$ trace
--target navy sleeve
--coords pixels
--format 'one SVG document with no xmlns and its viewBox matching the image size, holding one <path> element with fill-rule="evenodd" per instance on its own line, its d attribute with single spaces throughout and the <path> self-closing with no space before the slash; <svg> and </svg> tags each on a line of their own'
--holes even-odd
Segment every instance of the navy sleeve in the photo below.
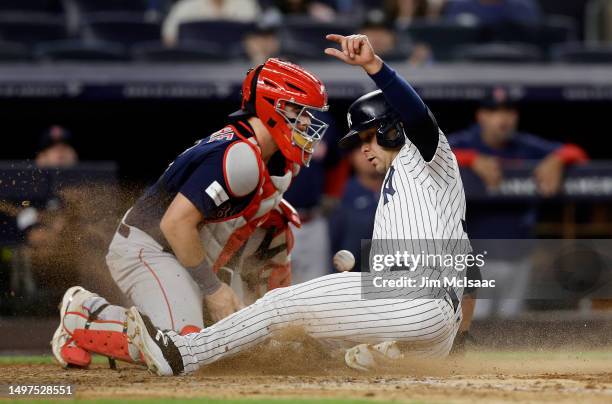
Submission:
<svg viewBox="0 0 612 404">
<path fill-rule="evenodd" d="M 534 25 L 538 23 L 541 18 L 541 14 L 540 9 L 538 3 L 532 0 L 523 0 L 521 1 L 517 1 L 513 3 L 512 18 L 513 21 L 519 21 L 525 24 L 529 24 Z"/>
<path fill-rule="evenodd" d="M 448 143 L 454 148 L 477 148 L 478 144 L 477 139 L 479 138 L 478 134 L 474 134 L 475 127 L 470 129 L 458 132 L 452 133 L 447 135 Z"/>
<path fill-rule="evenodd" d="M 179 192 L 192 202 L 198 209 L 202 213 L 205 218 L 214 218 L 218 207 L 230 199 L 226 183 L 223 177 L 222 162 L 212 158 L 203 162 L 193 171 L 189 177 L 180 188 Z"/>
<path fill-rule="evenodd" d="M 377 73 L 370 76 L 376 84 L 382 91 L 389 104 L 397 111 L 401 118 L 406 130 L 406 134 L 410 140 L 419 150 L 425 161 L 431 161 L 437 149 L 439 132 L 438 125 L 430 111 L 410 84 L 384 62 L 382 69 Z"/>
<path fill-rule="evenodd" d="M 462 5 L 463 7 L 465 3 L 460 1 L 455 0 L 451 0 L 446 3 L 446 4 L 443 10 L 443 13 L 446 18 L 450 20 L 455 19 L 456 19 L 459 14 L 464 11 Z"/>
<path fill-rule="evenodd" d="M 516 137 L 524 154 L 524 158 L 531 159 L 541 159 L 562 147 L 562 143 L 557 142 L 544 139 L 534 135 L 525 133 L 519 133 Z"/>
</svg>

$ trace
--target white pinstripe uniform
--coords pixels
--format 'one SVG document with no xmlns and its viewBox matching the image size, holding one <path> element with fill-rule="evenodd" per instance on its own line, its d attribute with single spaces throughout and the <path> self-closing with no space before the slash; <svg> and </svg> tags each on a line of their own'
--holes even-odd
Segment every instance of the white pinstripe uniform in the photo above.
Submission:
<svg viewBox="0 0 612 404">
<path fill-rule="evenodd" d="M 439 130 L 437 149 L 431 161 L 427 162 L 423 159 L 417 147 L 408 140 L 395 158 L 385 176 L 374 224 L 373 240 L 385 240 L 379 242 L 375 252 L 391 254 L 401 251 L 457 255 L 471 253 L 471 248 L 467 234 L 464 229 L 466 206 L 464 191 L 457 162 L 445 135 Z M 454 275 L 452 267 L 438 268 L 419 268 L 413 272 L 413 277 L 426 276 L 431 279 L 439 279 L 444 276 L 450 277 Z M 457 287 L 454 291 L 457 296 L 461 296 L 462 290 Z"/>
<path fill-rule="evenodd" d="M 290 287 L 273 290 L 251 305 L 200 332 L 181 336 L 171 331 L 167 333 L 182 354 L 185 372 L 191 372 L 204 365 L 245 350 L 265 340 L 275 331 L 287 326 L 301 326 L 312 337 L 327 340 L 344 341 L 351 344 L 379 342 L 397 340 L 408 346 L 411 353 L 427 357 L 440 357 L 448 354 L 459 324 L 461 311 L 458 302 L 454 308 L 449 299 L 432 297 L 427 289 L 415 289 L 407 299 L 405 289 L 389 292 L 363 287 L 365 282 L 371 281 L 372 274 L 348 272 L 329 275 Z M 437 151 L 431 162 L 425 162 L 416 147 L 409 141 L 404 145 L 387 173 L 376 216 L 373 239 L 419 239 L 468 240 L 461 224 L 465 217 L 465 198 L 456 160 L 444 135 L 440 131 Z M 460 245 L 465 247 L 466 243 L 446 242 L 443 247 L 445 252 L 456 252 Z M 445 271 L 432 269 L 429 274 L 433 278 Z M 426 246 L 419 245 L 414 251 L 427 250 Z M 459 297 L 462 290 L 454 290 Z"/>
</svg>

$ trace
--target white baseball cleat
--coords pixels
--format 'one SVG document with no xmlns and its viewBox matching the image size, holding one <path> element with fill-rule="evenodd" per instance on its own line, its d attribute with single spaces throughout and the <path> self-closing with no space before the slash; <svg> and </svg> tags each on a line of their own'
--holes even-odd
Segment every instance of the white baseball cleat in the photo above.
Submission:
<svg viewBox="0 0 612 404">
<path fill-rule="evenodd" d="M 169 376 L 182 374 L 184 371 L 184 367 L 181 354 L 170 337 L 170 333 L 177 335 L 174 331 L 162 330 L 156 328 L 147 316 L 141 314 L 136 307 L 132 307 L 127 313 L 127 332 L 129 341 L 137 346 L 141 353 L 150 371 L 160 376 Z"/>
<path fill-rule="evenodd" d="M 99 296 L 79 286 L 75 286 L 68 289 L 65 293 L 59 306 L 60 316 L 60 323 L 54 334 L 50 343 L 55 359 L 65 368 L 71 365 L 81 367 L 87 367 L 91 360 L 91 354 L 75 345 L 72 341 L 72 336 L 69 330 L 73 330 L 77 328 L 77 324 L 72 324 L 72 322 L 83 321 L 89 317 L 89 313 L 82 307 L 83 302 L 89 298 Z M 67 313 L 75 313 L 68 318 L 66 316 Z"/>
<path fill-rule="evenodd" d="M 399 359 L 403 357 L 396 341 L 387 341 L 375 345 L 369 344 L 361 344 L 347 350 L 345 354 L 345 363 L 351 368 L 363 371 L 368 371 L 377 366 L 375 356 L 380 355 L 388 359 Z"/>
</svg>

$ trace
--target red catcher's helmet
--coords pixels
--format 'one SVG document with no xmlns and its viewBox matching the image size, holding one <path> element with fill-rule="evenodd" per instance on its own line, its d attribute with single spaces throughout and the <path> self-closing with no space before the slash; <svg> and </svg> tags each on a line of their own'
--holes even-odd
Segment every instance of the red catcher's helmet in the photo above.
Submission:
<svg viewBox="0 0 612 404">
<path fill-rule="evenodd" d="M 242 110 L 230 116 L 256 115 L 268 130 L 285 158 L 300 165 L 309 165 L 311 155 L 327 129 L 328 125 L 314 116 L 310 111 L 324 111 L 328 110 L 327 99 L 327 93 L 323 84 L 317 77 L 297 65 L 277 59 L 272 58 L 256 68 L 249 70 L 242 86 Z"/>
</svg>

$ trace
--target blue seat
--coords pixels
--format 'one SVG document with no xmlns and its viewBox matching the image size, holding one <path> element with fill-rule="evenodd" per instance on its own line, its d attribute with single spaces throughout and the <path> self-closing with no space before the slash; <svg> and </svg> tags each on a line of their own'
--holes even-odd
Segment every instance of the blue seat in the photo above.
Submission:
<svg viewBox="0 0 612 404">
<path fill-rule="evenodd" d="M 575 42 L 578 38 L 578 31 L 577 24 L 571 18 L 560 16 L 554 16 L 547 19 L 538 29 L 531 42 L 532 43 L 538 46 L 544 51 L 550 51 L 553 46 L 565 43 Z"/>
<path fill-rule="evenodd" d="M 246 34 L 255 30 L 255 24 L 230 21 L 216 20 L 214 21 L 200 21 L 186 22 L 179 25 L 178 36 L 178 44 L 184 43 L 197 42 L 207 43 L 213 47 L 217 47 L 220 52 L 230 57 L 240 57 L 244 56 L 244 52 L 242 42 Z"/>
<path fill-rule="evenodd" d="M 529 43 L 537 46 L 546 53 L 553 45 L 573 41 L 577 39 L 577 31 L 576 24 L 571 18 L 560 16 L 548 18 L 540 24 L 534 25 L 506 24 L 501 24 L 484 27 L 482 39 L 489 42 Z"/>
<path fill-rule="evenodd" d="M 170 48 L 165 47 L 160 41 L 136 44 L 132 49 L 132 59 L 136 61 L 162 63 L 192 63 L 199 62 L 222 61 L 228 60 L 228 56 L 223 53 L 218 51 L 216 45 L 208 43 L 188 42 L 182 43 Z"/>
<path fill-rule="evenodd" d="M 454 60 L 459 61 L 493 63 L 534 63 L 542 61 L 543 57 L 542 53 L 539 48 L 531 44 L 511 43 L 487 43 L 485 44 L 473 44 L 460 46 L 455 49 L 454 54 Z"/>
<path fill-rule="evenodd" d="M 401 37 L 408 36 L 413 43 L 423 43 L 429 45 L 433 52 L 435 59 L 443 61 L 451 59 L 455 48 L 467 44 L 480 42 L 481 36 L 481 29 L 477 26 L 466 26 L 450 22 L 414 21 L 407 29 L 397 33 Z"/>
<path fill-rule="evenodd" d="M 91 40 L 104 41 L 121 43 L 127 46 L 142 42 L 160 41 L 161 35 L 161 26 L 157 23 L 144 20 L 144 15 L 128 13 L 98 13 L 89 15 L 84 19 L 82 30 L 84 37 Z"/>
<path fill-rule="evenodd" d="M 562 63 L 575 64 L 612 64 L 612 45 L 604 44 L 574 43 L 559 45 L 553 48 L 552 55 L 553 61 Z"/>
<path fill-rule="evenodd" d="M 571 18 L 577 26 L 578 32 L 582 32 L 584 27 L 583 26 L 585 19 L 586 4 L 589 1 L 581 0 L 538 0 L 537 2 L 543 15 L 552 16 L 563 16 Z"/>
<path fill-rule="evenodd" d="M 12 12 L 37 12 L 60 13 L 63 9 L 63 2 L 60 0 L 0 0 L 0 14 L 7 11 Z"/>
<path fill-rule="evenodd" d="M 2 13 L 0 16 L 0 40 L 16 42 L 31 46 L 43 41 L 56 40 L 65 39 L 67 34 L 64 18 L 52 15 L 33 13 Z"/>
<path fill-rule="evenodd" d="M 0 62 L 8 62 L 27 61 L 31 60 L 32 57 L 28 47 L 18 43 L 10 42 L 0 42 Z"/>
<path fill-rule="evenodd" d="M 326 60 L 329 58 L 324 53 L 324 49 L 334 45 L 324 38 L 328 34 L 332 34 L 349 35 L 357 32 L 357 25 L 346 23 L 324 23 L 301 17 L 286 18 L 279 34 L 281 41 L 282 52 L 298 60 L 310 59 L 315 60 Z"/>
<path fill-rule="evenodd" d="M 150 0 L 72 0 L 76 7 L 78 12 L 84 14 L 108 11 L 142 12 L 146 11 L 149 7 Z"/>
<path fill-rule="evenodd" d="M 34 53 L 36 59 L 43 62 L 66 61 L 93 61 L 120 62 L 129 60 L 129 56 L 125 48 L 120 44 L 106 42 L 102 42 L 75 40 L 65 40 L 63 41 L 57 41 L 42 43 L 36 46 Z"/>
</svg>

